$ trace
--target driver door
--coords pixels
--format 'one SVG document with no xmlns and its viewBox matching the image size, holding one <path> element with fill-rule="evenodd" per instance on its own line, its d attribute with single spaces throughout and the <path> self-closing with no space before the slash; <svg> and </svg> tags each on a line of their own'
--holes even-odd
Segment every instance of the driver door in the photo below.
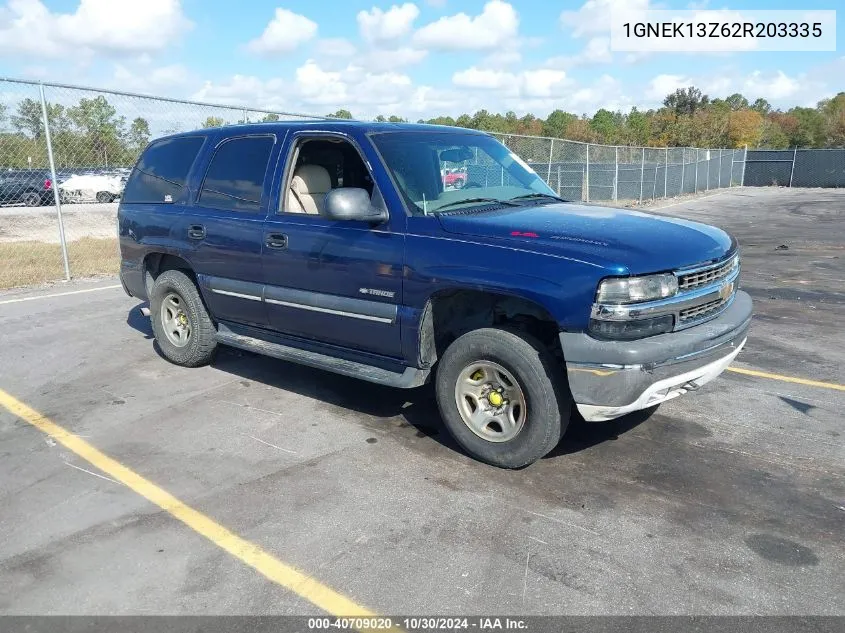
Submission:
<svg viewBox="0 0 845 633">
<path fill-rule="evenodd" d="M 402 301 L 402 280 L 404 245 L 404 215 L 391 212 L 389 222 L 378 226 L 358 221 L 332 221 L 320 213 L 325 193 L 299 190 L 291 196 L 291 183 L 297 175 L 308 169 L 312 173 L 305 179 L 313 189 L 321 181 L 323 170 L 331 176 L 331 187 L 371 184 L 374 203 L 382 200 L 358 140 L 344 133 L 303 131 L 291 136 L 281 155 L 287 159 L 275 194 L 275 211 L 265 221 L 262 261 L 269 326 L 280 333 L 387 357 L 401 358 L 399 307 Z"/>
</svg>

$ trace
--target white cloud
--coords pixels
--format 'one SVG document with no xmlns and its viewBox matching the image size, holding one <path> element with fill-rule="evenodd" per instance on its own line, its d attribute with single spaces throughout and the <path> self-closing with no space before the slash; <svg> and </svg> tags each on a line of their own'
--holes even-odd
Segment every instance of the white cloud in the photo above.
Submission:
<svg viewBox="0 0 845 633">
<path fill-rule="evenodd" d="M 662 101 L 666 95 L 670 94 L 681 88 L 685 88 L 693 84 L 691 79 L 682 75 L 664 74 L 660 74 L 652 79 L 646 88 L 645 95 L 649 101 Z"/>
<path fill-rule="evenodd" d="M 98 52 L 115 55 L 133 55 L 158 52 L 169 46 L 193 26 L 183 13 L 180 0 L 146 0 L 142 2 L 116 2 L 112 0 L 81 0 L 73 13 L 52 12 L 39 0 L 10 0 L 5 7 L 0 8 L 0 54 L 25 55 L 29 57 L 56 58 L 70 54 L 89 55 Z"/>
<path fill-rule="evenodd" d="M 774 75 L 765 75 L 759 71 L 755 71 L 744 80 L 743 85 L 743 92 L 747 95 L 753 95 L 752 98 L 759 96 L 773 100 L 781 100 L 795 95 L 802 90 L 802 83 L 798 80 L 788 76 L 781 71 L 777 71 Z"/>
<path fill-rule="evenodd" d="M 357 20 L 361 36 L 367 41 L 372 43 L 393 41 L 410 33 L 414 22 L 420 13 L 418 7 L 412 3 L 406 3 L 401 5 L 393 5 L 386 11 L 374 6 L 370 11 L 360 11 L 357 15 Z"/>
<path fill-rule="evenodd" d="M 528 97 L 550 97 L 559 94 L 565 87 L 566 74 L 563 70 L 543 69 L 529 70 L 522 73 L 523 92 Z"/>
<path fill-rule="evenodd" d="M 588 0 L 576 11 L 565 10 L 560 15 L 560 21 L 563 29 L 571 29 L 574 37 L 599 33 L 609 33 L 611 24 L 610 17 L 612 13 L 623 11 L 634 13 L 651 9 L 650 0 Z"/>
<path fill-rule="evenodd" d="M 207 81 L 203 87 L 193 95 L 194 99 L 273 110 L 287 110 L 317 114 L 323 114 L 339 108 L 350 108 L 357 116 L 367 116 L 379 113 L 395 113 L 417 108 L 413 101 L 420 92 L 421 87 L 415 87 L 409 76 L 393 71 L 375 72 L 357 65 L 349 65 L 342 69 L 334 70 L 324 68 L 316 60 L 308 60 L 294 71 L 293 79 L 274 78 L 269 80 L 263 80 L 253 76 L 236 75 L 226 81 L 216 82 Z"/>
<path fill-rule="evenodd" d="M 117 86 L 118 89 L 144 93 L 159 94 L 163 93 L 171 95 L 177 90 L 182 89 L 191 79 L 191 75 L 187 68 L 180 64 L 174 64 L 153 68 L 147 67 L 142 61 L 141 68 L 133 68 L 124 64 L 115 64 L 112 79 L 112 85 Z"/>
<path fill-rule="evenodd" d="M 356 47 L 348 40 L 344 38 L 326 38 L 317 41 L 315 45 L 316 52 L 320 55 L 328 57 L 349 58 L 353 56 L 357 51 Z"/>
<path fill-rule="evenodd" d="M 414 43 L 420 47 L 439 50 L 488 50 L 504 46 L 511 47 L 518 36 L 519 17 L 513 6 L 502 0 L 490 0 L 484 6 L 481 14 L 474 17 L 461 13 L 442 18 L 420 28 L 413 36 Z"/>
<path fill-rule="evenodd" d="M 376 73 L 384 72 L 418 64 L 427 56 L 427 51 L 406 47 L 392 50 L 384 49 L 375 49 L 367 52 L 355 59 L 356 65 L 365 68 L 371 72 Z"/>
<path fill-rule="evenodd" d="M 546 66 L 556 68 L 572 68 L 578 66 L 583 66 L 612 63 L 613 57 L 610 47 L 610 39 L 604 35 L 590 38 L 582 50 L 578 54 L 567 56 L 559 56 L 551 58 L 546 62 Z"/>
<path fill-rule="evenodd" d="M 669 94 L 680 88 L 695 86 L 713 98 L 723 98 L 738 91 L 751 101 L 758 97 L 762 97 L 774 103 L 780 102 L 786 105 L 787 101 L 808 91 L 812 92 L 814 96 L 823 94 L 827 92 L 815 82 L 804 76 L 792 77 L 781 71 L 767 73 L 757 70 L 743 76 L 735 73 L 721 73 L 708 75 L 688 76 L 668 74 L 661 74 L 651 79 L 645 92 L 645 96 L 652 105 L 659 103 Z"/>
<path fill-rule="evenodd" d="M 514 97 L 535 98 L 560 96 L 565 94 L 569 83 L 565 71 L 553 69 L 540 69 L 526 70 L 518 73 L 489 69 L 483 69 L 473 66 L 453 74 L 452 82 L 455 86 L 474 90 L 495 91 L 497 97 L 509 96 Z"/>
<path fill-rule="evenodd" d="M 247 49 L 254 53 L 264 55 L 282 54 L 287 53 L 295 49 L 303 43 L 315 37 L 318 27 L 316 23 L 304 16 L 281 8 L 277 8 L 274 17 L 268 24 L 261 35 L 247 44 Z"/>
<path fill-rule="evenodd" d="M 474 66 L 467 69 L 454 73 L 452 79 L 453 84 L 460 87 L 475 89 L 492 90 L 502 89 L 508 86 L 514 86 L 517 80 L 517 76 L 512 73 L 487 69 L 480 69 Z"/>
</svg>

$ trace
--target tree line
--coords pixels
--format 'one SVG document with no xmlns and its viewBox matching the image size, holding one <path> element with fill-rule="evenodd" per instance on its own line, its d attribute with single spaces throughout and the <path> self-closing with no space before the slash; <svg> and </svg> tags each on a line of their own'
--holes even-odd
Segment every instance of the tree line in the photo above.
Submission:
<svg viewBox="0 0 845 633">
<path fill-rule="evenodd" d="M 144 117 L 136 117 L 129 123 L 102 95 L 92 98 L 83 98 L 73 107 L 47 102 L 46 107 L 51 139 L 57 168 L 84 166 L 123 166 L 132 164 L 151 137 L 150 124 Z M 11 114 L 6 107 L 0 108 L 0 130 L 11 128 L 11 132 L 0 131 L 0 167 L 22 168 L 47 166 L 44 120 L 40 101 L 27 98 L 20 102 Z"/>
<path fill-rule="evenodd" d="M 664 99 L 662 107 L 645 111 L 633 108 L 626 113 L 601 109 L 591 115 L 578 115 L 558 109 L 543 118 L 529 114 L 519 117 L 513 111 L 502 114 L 482 110 L 456 117 L 441 116 L 417 122 L 471 128 L 497 133 L 550 137 L 601 144 L 657 147 L 748 148 L 816 148 L 845 147 L 845 92 L 821 101 L 814 107 L 793 107 L 786 111 L 775 109 L 763 98 L 751 101 L 738 92 L 725 98 L 711 98 L 694 87 L 677 90 Z M 140 115 L 128 121 L 104 96 L 80 99 L 73 107 L 49 102 L 46 107 L 57 167 L 102 166 L 130 166 L 152 137 L 149 121 Z M 47 161 L 41 102 L 26 98 L 13 109 L 0 102 L 0 167 L 46 167 Z M 198 125 L 206 128 L 224 125 L 231 122 L 217 116 L 209 116 Z M 354 118 L 349 110 L 341 109 L 327 116 L 345 119 Z M 376 121 L 407 122 L 401 116 L 380 116 Z M 256 120 L 264 122 L 279 121 L 280 115 L 269 113 Z"/>
<path fill-rule="evenodd" d="M 481 110 L 473 114 L 463 114 L 457 117 L 441 116 L 417 122 L 463 127 L 500 133 L 550 137 L 601 144 L 659 147 L 739 148 L 818 148 L 845 147 L 845 91 L 819 102 L 814 108 L 794 107 L 785 111 L 774 109 L 766 99 L 758 98 L 752 102 L 738 92 L 725 98 L 711 98 L 693 86 L 677 90 L 665 98 L 661 108 L 646 110 L 632 108 L 627 113 L 600 109 L 592 115 L 580 115 L 556 109 L 544 119 L 529 113 L 519 118 L 513 111 L 501 114 Z M 402 120 L 397 116 L 388 120 Z"/>
</svg>

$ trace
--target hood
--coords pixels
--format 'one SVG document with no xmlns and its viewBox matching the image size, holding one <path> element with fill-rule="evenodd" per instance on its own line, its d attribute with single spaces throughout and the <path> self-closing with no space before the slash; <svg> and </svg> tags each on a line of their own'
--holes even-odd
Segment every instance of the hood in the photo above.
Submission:
<svg viewBox="0 0 845 633">
<path fill-rule="evenodd" d="M 565 203 L 558 203 L 480 212 L 465 211 L 437 215 L 442 227 L 448 233 L 518 242 L 523 249 L 568 257 L 607 267 L 618 274 L 640 274 L 672 270 L 721 258 L 733 249 L 733 241 L 729 235 L 716 227 L 676 218 L 663 217 L 630 210 Z"/>
</svg>

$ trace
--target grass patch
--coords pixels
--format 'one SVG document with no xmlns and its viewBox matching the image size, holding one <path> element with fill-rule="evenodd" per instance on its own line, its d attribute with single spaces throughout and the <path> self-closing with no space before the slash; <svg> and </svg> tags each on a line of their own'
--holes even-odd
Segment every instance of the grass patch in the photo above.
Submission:
<svg viewBox="0 0 845 633">
<path fill-rule="evenodd" d="M 64 269 L 60 245 L 33 241 L 0 243 L 0 289 L 18 287 L 64 279 Z M 68 243 L 68 253 L 71 276 L 77 278 L 105 274 L 116 274 L 119 270 L 120 258 L 117 238 L 93 238 L 87 237 Z"/>
</svg>

